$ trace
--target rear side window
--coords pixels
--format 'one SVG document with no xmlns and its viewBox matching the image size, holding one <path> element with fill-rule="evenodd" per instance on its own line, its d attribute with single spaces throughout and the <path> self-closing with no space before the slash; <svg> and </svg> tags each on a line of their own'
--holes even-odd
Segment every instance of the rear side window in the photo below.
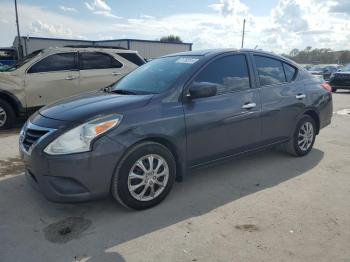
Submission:
<svg viewBox="0 0 350 262">
<path fill-rule="evenodd" d="M 75 53 L 57 53 L 59 54 L 54 54 L 47 57 L 41 60 L 31 67 L 28 71 L 28 73 L 32 73 L 47 72 L 59 71 L 76 70 L 77 68 L 76 58 Z"/>
<path fill-rule="evenodd" d="M 139 57 L 136 53 L 118 53 L 116 54 L 131 62 L 136 65 L 140 66 L 144 64 L 145 64 L 144 60 Z"/>
<path fill-rule="evenodd" d="M 289 65 L 285 63 L 283 63 L 284 70 L 286 77 L 287 82 L 290 82 L 294 80 L 296 73 L 296 69 L 292 66 Z"/>
<path fill-rule="evenodd" d="M 93 52 L 82 52 L 84 53 L 80 53 L 80 70 L 99 69 L 120 68 L 123 66 L 120 62 L 116 60 L 111 56 L 103 53 Z"/>
<path fill-rule="evenodd" d="M 197 82 L 207 82 L 212 83 L 217 85 L 217 93 L 220 94 L 248 89 L 250 88 L 250 84 L 249 73 L 246 59 L 245 55 L 233 55 L 220 58 L 211 63 L 202 71 L 199 74 L 194 81 Z"/>
<path fill-rule="evenodd" d="M 258 72 L 260 84 L 262 86 L 277 84 L 281 83 L 286 82 L 285 78 L 284 71 L 282 64 L 283 63 L 278 60 L 262 56 L 258 56 L 254 56 Z"/>
</svg>

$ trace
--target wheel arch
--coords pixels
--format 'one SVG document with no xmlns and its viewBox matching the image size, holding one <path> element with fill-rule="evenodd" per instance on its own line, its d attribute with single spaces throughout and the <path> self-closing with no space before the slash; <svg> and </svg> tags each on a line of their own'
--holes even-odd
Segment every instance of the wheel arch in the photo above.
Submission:
<svg viewBox="0 0 350 262">
<path fill-rule="evenodd" d="M 133 146 L 140 143 L 147 142 L 155 142 L 160 144 L 166 147 L 173 155 L 175 159 L 176 165 L 176 178 L 178 181 L 182 181 L 185 171 L 186 168 L 184 159 L 182 159 L 181 154 L 176 146 L 171 140 L 164 137 L 158 136 L 153 136 L 142 139 L 135 144 Z"/>
<path fill-rule="evenodd" d="M 316 127 L 316 134 L 319 134 L 320 128 L 320 119 L 318 113 L 317 114 L 316 110 L 312 109 L 309 109 L 304 112 L 304 115 L 308 115 L 309 116 L 315 121 Z"/>
<path fill-rule="evenodd" d="M 25 112 L 25 110 L 20 101 L 19 101 L 17 97 L 16 97 L 12 94 L 4 90 L 1 90 L 0 88 L 0 99 L 2 99 L 8 102 L 13 108 L 16 114 L 16 116 L 20 116 L 24 114 Z"/>
</svg>

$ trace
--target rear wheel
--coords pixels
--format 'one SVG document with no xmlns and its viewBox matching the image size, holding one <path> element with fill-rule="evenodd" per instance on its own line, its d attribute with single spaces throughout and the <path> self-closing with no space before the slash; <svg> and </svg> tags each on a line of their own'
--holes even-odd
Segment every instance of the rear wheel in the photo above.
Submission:
<svg viewBox="0 0 350 262">
<path fill-rule="evenodd" d="M 16 116 L 14 111 L 12 107 L 6 100 L 0 99 L 0 130 L 7 129 L 12 127 L 15 121 Z"/>
<path fill-rule="evenodd" d="M 125 206 L 131 208 L 139 210 L 149 208 L 161 202 L 167 195 L 170 191 L 174 182 L 176 174 L 176 166 L 174 158 L 171 152 L 164 146 L 158 143 L 152 142 L 144 142 L 134 147 L 124 156 L 119 165 L 113 178 L 111 189 L 113 197 Z"/>
<path fill-rule="evenodd" d="M 311 116 L 305 115 L 298 123 L 294 132 L 293 136 L 287 145 L 287 152 L 295 156 L 304 156 L 308 154 L 312 149 L 315 140 L 316 134 L 316 127 L 315 122 Z"/>
</svg>

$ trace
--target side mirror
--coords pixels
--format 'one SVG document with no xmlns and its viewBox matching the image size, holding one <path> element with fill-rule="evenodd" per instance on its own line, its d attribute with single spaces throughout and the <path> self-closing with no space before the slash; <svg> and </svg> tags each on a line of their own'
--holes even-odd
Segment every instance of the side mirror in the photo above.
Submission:
<svg viewBox="0 0 350 262">
<path fill-rule="evenodd" d="M 187 97 L 194 99 L 195 98 L 203 98 L 208 97 L 215 96 L 217 92 L 217 85 L 212 83 L 204 82 L 194 82 L 190 88 Z"/>
<path fill-rule="evenodd" d="M 337 72 L 342 72 L 342 69 L 338 69 Z"/>
</svg>

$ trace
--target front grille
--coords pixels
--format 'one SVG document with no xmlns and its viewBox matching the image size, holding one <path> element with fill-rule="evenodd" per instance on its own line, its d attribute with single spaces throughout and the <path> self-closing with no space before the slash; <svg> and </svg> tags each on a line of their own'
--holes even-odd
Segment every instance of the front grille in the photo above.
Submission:
<svg viewBox="0 0 350 262">
<path fill-rule="evenodd" d="M 25 128 L 24 133 L 24 135 L 22 143 L 24 148 L 28 151 L 32 145 L 36 142 L 42 137 L 50 131 L 46 130 L 39 130 L 31 128 Z"/>
<path fill-rule="evenodd" d="M 338 79 L 350 79 L 350 74 L 335 74 L 335 78 Z"/>
</svg>

